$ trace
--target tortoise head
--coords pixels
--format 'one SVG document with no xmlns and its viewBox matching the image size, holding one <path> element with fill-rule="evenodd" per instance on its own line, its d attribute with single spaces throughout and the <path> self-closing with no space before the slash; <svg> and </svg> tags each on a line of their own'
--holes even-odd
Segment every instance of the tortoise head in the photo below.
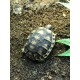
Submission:
<svg viewBox="0 0 80 80">
<path fill-rule="evenodd" d="M 52 25 L 50 24 L 49 24 L 45 26 L 47 29 L 51 30 L 52 29 Z"/>
</svg>

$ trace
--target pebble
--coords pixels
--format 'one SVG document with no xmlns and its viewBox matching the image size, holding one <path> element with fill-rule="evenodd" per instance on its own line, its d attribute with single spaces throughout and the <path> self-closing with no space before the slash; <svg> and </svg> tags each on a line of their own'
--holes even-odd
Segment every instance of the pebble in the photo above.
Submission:
<svg viewBox="0 0 80 80">
<path fill-rule="evenodd" d="M 14 4 L 13 6 L 13 10 L 12 10 L 14 14 L 21 14 L 22 12 L 23 6 L 18 4 Z"/>
<path fill-rule="evenodd" d="M 63 17 L 66 17 L 66 15 L 67 14 L 63 13 Z"/>
<path fill-rule="evenodd" d="M 50 80 L 52 80 L 52 76 L 49 75 L 48 78 Z"/>
</svg>

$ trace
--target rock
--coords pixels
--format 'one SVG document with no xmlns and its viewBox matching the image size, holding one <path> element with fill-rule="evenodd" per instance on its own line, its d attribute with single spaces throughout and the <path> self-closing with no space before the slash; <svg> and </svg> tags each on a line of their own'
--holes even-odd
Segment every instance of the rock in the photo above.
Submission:
<svg viewBox="0 0 80 80">
<path fill-rule="evenodd" d="M 23 6 L 18 4 L 14 4 L 13 7 L 12 12 L 15 14 L 21 14 L 23 9 Z"/>
<path fill-rule="evenodd" d="M 52 80 L 52 76 L 49 75 L 48 78 L 50 80 Z"/>
<path fill-rule="evenodd" d="M 17 14 L 21 14 L 23 9 L 24 4 L 29 2 L 29 0 L 10 0 L 10 6 L 12 9 L 11 8 L 12 13 Z"/>
</svg>

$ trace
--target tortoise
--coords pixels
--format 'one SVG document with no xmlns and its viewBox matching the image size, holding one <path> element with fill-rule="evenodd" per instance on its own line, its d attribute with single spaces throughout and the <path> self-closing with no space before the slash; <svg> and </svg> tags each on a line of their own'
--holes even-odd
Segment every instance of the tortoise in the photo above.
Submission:
<svg viewBox="0 0 80 80">
<path fill-rule="evenodd" d="M 44 27 L 40 27 L 35 30 L 34 29 L 28 37 L 27 36 L 26 42 L 22 51 L 26 54 L 26 56 L 32 60 L 35 60 L 40 62 L 46 59 L 50 53 L 55 43 L 55 34 L 51 31 L 52 25 L 49 24 Z"/>
</svg>

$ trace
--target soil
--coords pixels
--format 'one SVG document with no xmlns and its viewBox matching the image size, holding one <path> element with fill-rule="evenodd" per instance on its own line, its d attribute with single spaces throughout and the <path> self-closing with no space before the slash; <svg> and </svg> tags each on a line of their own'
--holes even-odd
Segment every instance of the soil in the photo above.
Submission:
<svg viewBox="0 0 80 80">
<path fill-rule="evenodd" d="M 30 10 L 29 12 L 25 13 L 24 12 L 20 15 L 15 15 L 11 13 L 10 26 L 10 47 L 11 45 L 10 54 L 10 60 L 11 64 L 10 67 L 11 73 L 10 71 L 11 76 L 11 80 L 70 80 L 70 58 L 68 57 L 60 57 L 54 56 L 54 54 L 58 54 L 63 52 L 67 50 L 69 47 L 62 44 L 56 43 L 51 53 L 48 58 L 44 61 L 40 63 L 32 61 L 29 59 L 24 56 L 26 55 L 23 55 L 21 50 L 23 47 L 26 41 L 26 39 L 30 32 L 36 28 L 40 26 L 44 26 L 48 24 L 52 24 L 53 26 L 53 27 L 52 31 L 57 34 L 56 36 L 56 40 L 65 38 L 69 38 L 70 36 L 70 11 L 61 5 L 59 4 L 53 4 L 49 6 L 51 7 L 41 9 L 38 11 L 34 11 Z"/>
</svg>

